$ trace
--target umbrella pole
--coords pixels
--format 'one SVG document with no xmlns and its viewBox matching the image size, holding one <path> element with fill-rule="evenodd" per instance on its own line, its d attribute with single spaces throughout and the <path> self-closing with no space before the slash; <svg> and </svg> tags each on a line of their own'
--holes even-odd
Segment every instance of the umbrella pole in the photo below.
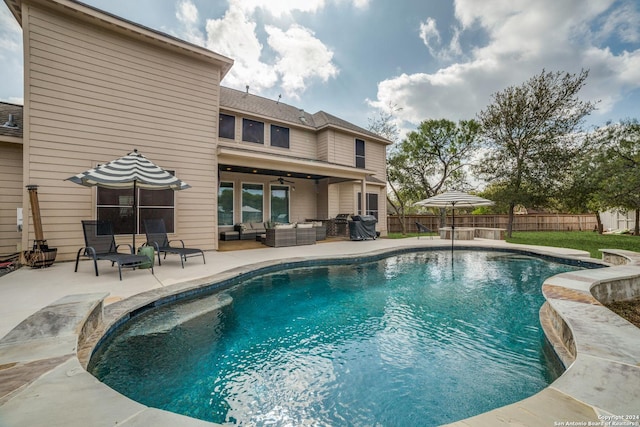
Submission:
<svg viewBox="0 0 640 427">
<path fill-rule="evenodd" d="M 136 248 L 136 241 L 135 243 L 138 222 L 137 215 L 137 182 L 135 179 L 133 182 L 133 212 L 134 226 L 132 240 L 133 238 L 133 250 L 135 254 Z"/>
<path fill-rule="evenodd" d="M 451 205 L 453 206 L 452 213 L 452 218 L 451 237 L 451 242 L 452 240 L 451 247 L 452 256 L 453 258 L 454 245 L 455 225 L 455 203 Z"/>
</svg>

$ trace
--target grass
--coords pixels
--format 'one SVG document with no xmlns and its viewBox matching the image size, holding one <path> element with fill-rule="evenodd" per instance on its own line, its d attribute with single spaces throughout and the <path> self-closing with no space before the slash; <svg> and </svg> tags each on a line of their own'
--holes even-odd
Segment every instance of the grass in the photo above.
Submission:
<svg viewBox="0 0 640 427">
<path fill-rule="evenodd" d="M 512 238 L 506 238 L 506 242 L 521 244 L 570 248 L 588 251 L 591 257 L 600 259 L 602 256 L 600 249 L 622 249 L 640 252 L 640 237 L 629 235 L 607 234 L 601 235 L 594 232 L 566 231 L 568 232 L 514 232 Z"/>
<path fill-rule="evenodd" d="M 603 235 L 589 231 L 560 231 L 558 232 L 514 232 L 512 238 L 506 238 L 506 241 L 511 243 L 535 245 L 540 246 L 563 247 L 588 251 L 591 257 L 601 259 L 602 257 L 600 249 L 622 249 L 640 252 L 640 236 L 607 234 Z M 400 233 L 390 233 L 387 237 L 392 239 L 412 237 L 417 237 L 418 233 L 407 233 L 405 236 Z M 428 236 L 428 234 L 421 234 L 420 236 Z"/>
</svg>

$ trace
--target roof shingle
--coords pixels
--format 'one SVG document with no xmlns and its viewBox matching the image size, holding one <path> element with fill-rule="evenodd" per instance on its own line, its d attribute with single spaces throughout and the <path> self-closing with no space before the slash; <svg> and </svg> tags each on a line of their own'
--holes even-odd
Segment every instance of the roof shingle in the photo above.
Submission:
<svg viewBox="0 0 640 427">
<path fill-rule="evenodd" d="M 384 138 L 358 126 L 323 111 L 312 114 L 306 112 L 302 109 L 283 103 L 245 92 L 221 86 L 220 89 L 220 105 L 221 109 L 225 109 L 238 111 L 272 119 L 276 121 L 302 127 L 309 127 L 315 130 L 319 130 L 326 127 L 335 127 L 352 132 L 359 133 L 383 142 L 392 143 Z"/>
</svg>

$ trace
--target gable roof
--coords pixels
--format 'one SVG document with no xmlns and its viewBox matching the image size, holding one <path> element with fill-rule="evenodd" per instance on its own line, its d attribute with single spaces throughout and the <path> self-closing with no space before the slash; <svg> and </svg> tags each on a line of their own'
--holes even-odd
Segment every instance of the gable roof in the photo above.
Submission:
<svg viewBox="0 0 640 427">
<path fill-rule="evenodd" d="M 300 108 L 245 92 L 221 86 L 220 91 L 220 109 L 229 111 L 248 114 L 299 127 L 311 129 L 317 131 L 327 128 L 334 128 L 353 133 L 390 145 L 392 142 L 372 132 L 323 111 L 312 114 L 306 112 Z"/>
<path fill-rule="evenodd" d="M 0 102 L 0 136 L 5 136 L 22 138 L 23 134 L 23 106 L 15 104 Z M 4 124 L 9 120 L 9 114 L 13 115 L 13 121 L 18 127 L 5 127 Z"/>
<path fill-rule="evenodd" d="M 221 68 L 220 79 L 222 79 L 231 68 L 234 62 L 229 58 L 200 46 L 190 43 L 165 33 L 155 30 L 86 4 L 76 0 L 4 0 L 10 10 L 19 24 L 22 26 L 22 3 L 35 4 L 44 8 L 56 10 L 68 16 L 74 17 L 89 23 L 94 26 L 98 25 L 113 31 L 132 37 L 143 40 L 154 45 L 160 46 L 165 49 L 176 51 L 188 55 L 213 63 Z"/>
</svg>

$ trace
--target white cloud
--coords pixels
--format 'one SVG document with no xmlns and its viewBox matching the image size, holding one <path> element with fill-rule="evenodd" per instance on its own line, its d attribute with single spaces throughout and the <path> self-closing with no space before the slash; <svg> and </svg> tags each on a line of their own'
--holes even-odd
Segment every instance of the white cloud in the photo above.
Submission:
<svg viewBox="0 0 640 427">
<path fill-rule="evenodd" d="M 632 29 L 622 24 L 621 15 L 633 16 L 628 10 L 630 3 L 620 4 L 610 0 L 565 0 L 561 2 L 554 0 L 487 0 L 480 2 L 473 0 L 455 0 L 455 14 L 460 30 L 485 31 L 488 41 L 486 45 L 461 53 L 468 56 L 468 60 L 446 66 L 433 73 L 404 74 L 379 83 L 377 99 L 368 103 L 379 109 L 390 104 L 396 104 L 403 109 L 398 113 L 401 118 L 414 124 L 429 118 L 448 118 L 454 120 L 472 118 L 489 104 L 491 95 L 511 85 L 518 85 L 544 70 L 577 72 L 584 68 L 591 70 L 587 85 L 580 94 L 584 99 L 603 100 L 599 106 L 600 113 L 607 113 L 625 91 L 640 88 L 640 50 L 615 54 L 608 48 L 597 46 L 594 40 L 616 35 L 626 40 L 635 40 L 637 26 Z M 433 19 L 429 18 L 421 25 L 420 36 L 432 55 L 444 59 L 446 53 L 456 51 L 450 47 L 458 45 L 456 32 L 444 50 L 438 52 L 437 47 L 445 45 Z M 600 22 L 604 22 L 598 30 L 593 28 Z"/>
<path fill-rule="evenodd" d="M 23 93 L 22 34 L 22 30 L 6 5 L 0 5 L 0 64 L 0 82 L 2 82 L 3 94 L 0 98 L 3 102 L 7 102 L 17 104 L 23 104 Z"/>
<path fill-rule="evenodd" d="M 21 53 L 22 49 L 22 31 L 16 20 L 6 6 L 0 7 L 0 58 L 4 58 L 7 51 L 12 57 L 16 52 Z"/>
<path fill-rule="evenodd" d="M 435 48 L 441 44 L 441 39 L 439 31 L 437 29 L 436 21 L 432 18 L 429 17 L 426 21 L 420 23 L 420 30 L 419 35 L 425 45 L 429 50 L 433 56 L 437 56 L 434 53 Z M 433 45 L 437 45 L 434 47 Z"/>
<path fill-rule="evenodd" d="M 176 19 L 184 26 L 185 30 L 180 35 L 180 37 L 192 43 L 202 46 L 205 44 L 204 35 L 198 26 L 199 22 L 198 10 L 191 0 L 180 0 L 176 6 Z"/>
<path fill-rule="evenodd" d="M 229 0 L 230 6 L 241 8 L 246 14 L 252 14 L 256 9 L 260 9 L 276 17 L 288 16 L 294 11 L 306 13 L 315 13 L 321 10 L 326 6 L 327 0 L 303 0 L 305 1 L 296 0 Z M 346 3 L 351 3 L 355 8 L 362 9 L 367 8 L 370 0 L 328 0 L 339 4 Z"/>
<path fill-rule="evenodd" d="M 282 79 L 282 87 L 287 95 L 294 98 L 298 98 L 298 93 L 304 91 L 310 79 L 318 78 L 324 82 L 338 75 L 338 70 L 332 62 L 333 54 L 321 41 L 314 37 L 314 33 L 307 29 L 298 25 L 294 25 L 285 32 L 273 26 L 269 26 L 265 28 L 268 35 L 268 43 L 278 55 L 275 69 Z"/>
<path fill-rule="evenodd" d="M 235 63 L 225 78 L 225 85 L 241 89 L 248 85 L 256 92 L 272 87 L 277 83 L 278 78 L 274 67 L 261 61 L 263 47 L 256 34 L 256 23 L 250 20 L 242 9 L 233 6 L 228 9 L 223 18 L 219 19 L 208 20 L 206 25 L 207 37 L 206 47 L 216 52 L 234 59 Z"/>
<path fill-rule="evenodd" d="M 426 21 L 420 23 L 419 35 L 423 42 L 430 52 L 431 56 L 442 61 L 449 61 L 462 54 L 462 50 L 459 41 L 460 32 L 459 28 L 453 27 L 453 35 L 449 44 L 445 46 L 443 46 L 440 33 L 437 28 L 436 21 L 432 18 L 429 17 Z"/>
<path fill-rule="evenodd" d="M 225 85 L 243 90 L 249 84 L 251 92 L 258 93 L 280 84 L 287 97 L 297 98 L 313 80 L 325 81 L 338 75 L 338 68 L 332 63 L 333 52 L 319 40 L 311 30 L 295 24 L 290 26 L 286 31 L 273 25 L 265 25 L 264 30 L 268 35 L 266 43 L 275 54 L 275 59 L 268 61 L 264 46 L 258 37 L 257 23 L 252 14 L 257 7 L 266 8 L 273 13 L 287 13 L 293 10 L 312 11 L 324 5 L 323 1 L 317 0 L 309 2 L 269 2 L 258 0 L 231 0 L 230 6 L 222 19 L 208 20 L 206 26 L 207 38 L 206 47 L 235 60 L 234 65 L 223 81 Z"/>
<path fill-rule="evenodd" d="M 640 27 L 637 22 L 640 22 L 640 11 L 636 10 L 631 3 L 628 3 L 615 10 L 605 18 L 604 22 L 601 29 L 596 35 L 599 38 L 605 38 L 611 35 L 616 35 L 623 41 L 629 43 L 636 43 L 640 42 Z"/>
<path fill-rule="evenodd" d="M 230 7 L 236 7 L 242 9 L 243 12 L 247 14 L 251 14 L 257 9 L 261 9 L 269 13 L 274 16 L 279 17 L 289 15 L 292 11 L 297 11 L 309 13 L 314 13 L 325 7 L 325 0 L 307 0 L 303 1 L 295 0 L 279 0 L 275 1 L 271 0 L 229 0 Z"/>
</svg>

